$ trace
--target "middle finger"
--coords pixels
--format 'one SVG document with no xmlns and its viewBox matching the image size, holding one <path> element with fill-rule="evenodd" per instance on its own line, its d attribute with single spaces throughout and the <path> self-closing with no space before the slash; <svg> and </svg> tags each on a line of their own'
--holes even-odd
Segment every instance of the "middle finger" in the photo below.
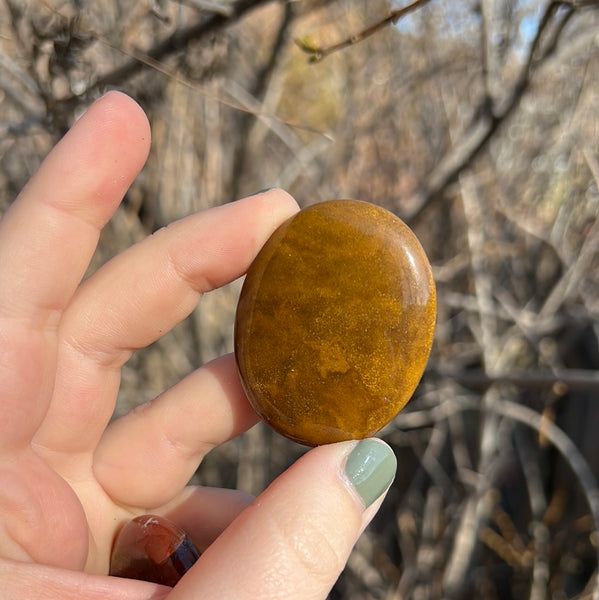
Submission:
<svg viewBox="0 0 599 600">
<path fill-rule="evenodd" d="M 94 450 L 113 412 L 120 380 L 120 369 L 134 351 L 152 343 L 189 315 L 202 293 L 223 285 L 242 275 L 273 230 L 286 218 L 297 210 L 297 205 L 290 196 L 278 189 L 187 217 L 162 230 L 113 259 L 86 281 L 77 292 L 63 319 L 59 333 L 58 363 L 54 395 L 45 421 L 34 440 L 39 447 L 48 449 L 54 458 Z"/>
</svg>

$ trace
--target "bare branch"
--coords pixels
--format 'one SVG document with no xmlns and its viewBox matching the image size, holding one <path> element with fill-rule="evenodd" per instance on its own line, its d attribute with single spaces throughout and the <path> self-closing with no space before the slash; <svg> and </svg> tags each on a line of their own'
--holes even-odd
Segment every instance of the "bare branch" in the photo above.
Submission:
<svg viewBox="0 0 599 600">
<path fill-rule="evenodd" d="M 281 52 L 288 38 L 288 33 L 295 16 L 294 9 L 292 3 L 287 3 L 284 8 L 283 13 L 278 29 L 277 34 L 271 47 L 269 57 L 256 75 L 254 84 L 249 91 L 249 97 L 262 106 L 276 67 L 280 59 Z M 254 121 L 248 114 L 240 123 L 240 138 L 243 142 L 236 149 L 233 159 L 233 172 L 238 173 L 242 171 L 246 159 L 247 147 L 246 141 Z M 239 190 L 239 179 L 234 177 L 232 196 L 237 198 Z"/>
<path fill-rule="evenodd" d="M 176 0 L 182 4 L 185 4 L 197 10 L 204 11 L 221 15 L 225 17 L 230 17 L 232 9 L 230 5 L 226 5 L 219 2 L 208 0 Z"/>
<path fill-rule="evenodd" d="M 177 30 L 144 53 L 148 60 L 144 61 L 135 56 L 128 59 L 125 63 L 113 70 L 101 76 L 87 87 L 81 94 L 69 96 L 60 103 L 66 105 L 78 104 L 80 100 L 96 90 L 120 84 L 142 69 L 148 62 L 159 61 L 170 55 L 187 47 L 190 43 L 198 40 L 209 34 L 217 31 L 235 22 L 245 14 L 255 8 L 276 1 L 274 0 L 240 0 L 230 6 L 230 11 L 228 15 L 217 13 L 186 28 Z"/>
<path fill-rule="evenodd" d="M 403 17 L 427 4 L 431 0 L 417 0 L 409 5 L 400 9 L 393 10 L 389 15 L 376 23 L 352 35 L 348 38 L 335 44 L 328 46 L 320 46 L 315 43 L 310 36 L 305 36 L 296 40 L 296 44 L 305 52 L 310 55 L 310 62 L 318 62 L 330 55 L 360 42 L 377 33 L 381 30 L 390 25 L 395 24 Z"/>
<path fill-rule="evenodd" d="M 501 126 L 514 112 L 523 96 L 528 89 L 535 71 L 556 49 L 563 29 L 575 12 L 580 9 L 599 6 L 596 0 L 586 2 L 576 1 L 568 2 L 559 0 L 550 2 L 541 18 L 537 33 L 531 45 L 518 79 L 506 99 L 494 106 L 488 102 L 488 96 L 482 100 L 488 105 L 488 111 L 476 111 L 476 120 L 466 128 L 467 133 L 460 142 L 453 147 L 427 176 L 426 182 L 411 200 L 411 207 L 400 216 L 410 223 L 450 184 L 455 181 L 460 173 L 473 162 Z"/>
<path fill-rule="evenodd" d="M 599 372 L 595 370 L 577 369 L 564 369 L 553 371 L 535 371 L 531 370 L 523 371 L 516 370 L 507 372 L 498 372 L 491 375 L 481 370 L 459 370 L 459 371 L 431 366 L 426 372 L 430 376 L 449 379 L 465 386 L 476 388 L 486 388 L 496 384 L 507 384 L 526 389 L 538 389 L 555 387 L 562 394 L 570 390 L 599 390 Z"/>
<path fill-rule="evenodd" d="M 507 418 L 521 423 L 542 434 L 560 453 L 575 474 L 584 492 L 593 521 L 593 529 L 599 532 L 599 490 L 595 476 L 584 458 L 570 437 L 559 427 L 528 407 L 509 401 L 503 401 L 494 405 L 492 409 Z M 599 596 L 599 585 L 595 590 L 595 597 Z M 599 548 L 595 547 L 598 559 L 599 557 Z"/>
<path fill-rule="evenodd" d="M 542 521 L 547 509 L 547 502 L 542 476 L 534 446 L 529 437 L 523 435 L 521 431 L 516 431 L 515 443 L 525 477 L 532 519 L 532 523 L 529 529 L 533 538 L 532 577 L 530 600 L 544 600 L 549 583 L 550 563 L 549 555 L 550 547 L 550 534 L 547 524 Z"/>
</svg>

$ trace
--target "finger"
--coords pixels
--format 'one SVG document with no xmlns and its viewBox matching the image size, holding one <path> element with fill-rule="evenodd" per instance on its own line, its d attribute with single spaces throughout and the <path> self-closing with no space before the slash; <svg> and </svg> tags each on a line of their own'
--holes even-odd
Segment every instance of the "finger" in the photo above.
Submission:
<svg viewBox="0 0 599 600">
<path fill-rule="evenodd" d="M 30 439 L 44 413 L 53 382 L 55 350 L 55 331 L 63 308 L 67 304 L 86 269 L 97 242 L 100 230 L 117 206 L 127 188 L 140 169 L 147 155 L 150 137 L 147 120 L 139 106 L 122 94 L 111 93 L 92 105 L 43 162 L 38 171 L 5 215 L 0 224 L 0 340 L 5 351 L 0 369 L 0 396 L 3 414 L 0 439 L 3 445 Z"/>
<path fill-rule="evenodd" d="M 181 527 L 193 541 L 200 552 L 204 552 L 222 533 L 241 512 L 251 505 L 255 498 L 248 494 L 236 490 L 189 486 L 172 505 L 161 510 L 160 513 Z"/>
<path fill-rule="evenodd" d="M 308 452 L 259 496 L 254 504 L 243 512 L 205 552 L 175 588 L 168 600 L 190 600 L 194 598 L 235 598 L 239 600 L 262 598 L 324 600 L 343 568 L 355 542 L 380 505 L 382 496 L 394 477 L 396 464 L 391 450 L 380 441 L 367 440 L 359 443 L 347 442 L 319 447 Z"/>
<path fill-rule="evenodd" d="M 43 426 L 35 441 L 55 452 L 74 453 L 94 449 L 112 414 L 120 378 L 120 368 L 135 350 L 149 345 L 190 314 L 202 293 L 228 283 L 244 273 L 258 251 L 278 224 L 298 209 L 295 201 L 283 191 L 275 190 L 188 217 L 162 230 L 118 256 L 85 281 L 74 297 L 61 323 L 59 353 L 54 398 Z"/>
<path fill-rule="evenodd" d="M 89 574 L 29 563 L 0 560 L 0 580 L 2 584 L 1 598 L 14 599 L 34 598 L 38 600 L 165 600 L 171 589 L 152 583 Z"/>
<path fill-rule="evenodd" d="M 151 508 L 165 504 L 186 485 L 206 453 L 216 446 L 238 435 L 257 422 L 258 417 L 249 404 L 242 389 L 233 356 L 229 355 L 203 366 L 157 398 L 111 423 L 102 438 L 94 456 L 94 472 L 98 481 L 112 498 L 121 504 Z"/>
<path fill-rule="evenodd" d="M 254 497 L 236 490 L 189 486 L 176 500 L 169 505 L 156 510 L 152 509 L 141 512 L 133 511 L 115 524 L 117 531 L 117 538 L 113 545 L 110 572 L 129 573 L 135 571 L 144 579 L 143 573 L 147 573 L 153 560 L 163 561 L 170 555 L 181 540 L 179 534 L 175 535 L 170 525 L 164 524 L 170 531 L 159 533 L 151 531 L 157 515 L 163 517 L 181 528 L 199 552 L 203 552 L 242 511 L 253 502 Z M 160 557 L 148 558 L 147 564 L 141 568 L 141 574 L 134 565 L 142 553 L 152 552 L 151 547 L 156 551 L 160 549 Z M 177 552 L 173 558 L 176 562 L 181 559 Z M 109 567 L 105 566 L 99 572 L 105 571 Z M 159 581 L 166 581 L 157 574 Z M 140 516 L 144 517 L 143 521 L 137 520 Z M 188 549 L 190 544 L 185 544 L 184 548 Z M 149 523 L 150 531 L 145 527 Z"/>
<path fill-rule="evenodd" d="M 0 223 L 0 255 L 2 268 L 0 272 L 0 312 L 1 316 L 20 317 L 37 322 L 62 309 L 69 300 L 85 271 L 97 243 L 99 232 L 112 214 L 147 157 L 150 138 L 148 122 L 142 110 L 133 100 L 120 93 L 109 93 L 90 107 L 47 157 Z"/>
</svg>

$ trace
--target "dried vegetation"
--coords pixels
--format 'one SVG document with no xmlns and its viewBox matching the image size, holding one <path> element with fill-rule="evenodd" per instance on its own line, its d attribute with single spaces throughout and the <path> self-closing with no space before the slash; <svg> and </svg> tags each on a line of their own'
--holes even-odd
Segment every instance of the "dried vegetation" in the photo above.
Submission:
<svg viewBox="0 0 599 600">
<path fill-rule="evenodd" d="M 248 1 L 152 0 L 1 0 L 0 5 L 0 211 L 8 205 L 58 137 L 91 100 L 112 86 L 134 95 L 148 113 L 153 127 L 153 149 L 147 165 L 104 233 L 93 267 L 170 221 L 271 185 L 286 187 L 303 204 L 336 197 L 357 197 L 388 207 L 415 228 L 434 266 L 439 298 L 438 329 L 430 364 L 412 403 L 381 433 L 399 455 L 400 472 L 378 517 L 359 542 L 331 597 L 371 600 L 457 598 L 568 599 L 598 597 L 599 499 L 599 372 L 599 2 L 586 0 L 563 2 L 522 1 L 422 2 L 408 15 L 398 14 L 406 4 L 359 0 Z M 162 340 L 138 353 L 125 368 L 117 413 L 149 399 L 210 358 L 231 350 L 232 321 L 239 283 L 203 297 L 196 311 Z M 199 482 L 258 492 L 304 450 L 260 426 L 210 454 L 196 476 Z"/>
</svg>

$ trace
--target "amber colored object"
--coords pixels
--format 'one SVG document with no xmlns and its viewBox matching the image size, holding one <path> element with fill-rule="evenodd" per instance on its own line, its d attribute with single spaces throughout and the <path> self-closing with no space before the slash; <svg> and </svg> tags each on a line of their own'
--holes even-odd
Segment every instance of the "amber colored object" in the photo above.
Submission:
<svg viewBox="0 0 599 600">
<path fill-rule="evenodd" d="M 361 201 L 333 200 L 308 207 L 286 221 L 273 233 L 252 264 L 247 274 L 238 303 L 235 325 L 235 354 L 244 389 L 252 405 L 264 421 L 284 436 L 310 446 L 371 436 L 393 419 L 411 397 L 421 377 L 430 352 L 436 317 L 436 294 L 429 262 L 417 238 L 401 220 L 383 208 Z"/>
<path fill-rule="evenodd" d="M 109 575 L 133 579 L 143 580 L 173 587 L 194 563 L 199 557 L 199 553 L 192 542 L 182 529 L 165 518 L 153 515 L 143 515 L 128 522 L 117 535 L 112 553 Z"/>
</svg>

